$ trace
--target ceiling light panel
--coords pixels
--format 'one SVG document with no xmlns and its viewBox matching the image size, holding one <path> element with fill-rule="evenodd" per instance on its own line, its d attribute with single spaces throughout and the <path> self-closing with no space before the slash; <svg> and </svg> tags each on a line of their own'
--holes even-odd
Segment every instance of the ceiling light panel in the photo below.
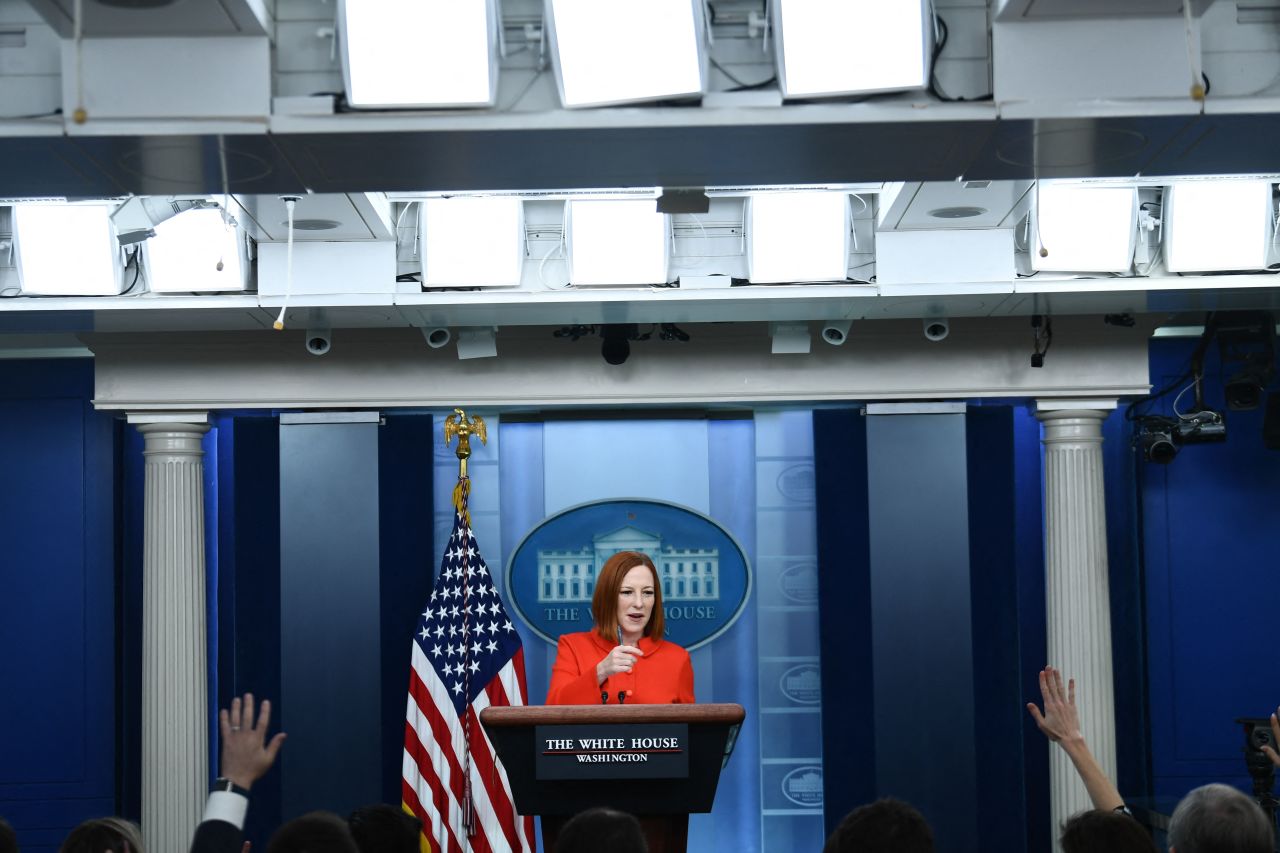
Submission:
<svg viewBox="0 0 1280 853">
<path fill-rule="evenodd" d="M 114 228 L 110 220 L 111 204 L 19 204 L 14 207 L 14 226 L 18 275 L 22 293 L 37 295 L 118 295 L 122 289 L 122 266 Z"/>
<path fill-rule="evenodd" d="M 498 17 L 496 0 L 340 0 L 338 10 L 344 75 L 348 104 L 358 108 L 493 106 L 496 91 Z"/>
<path fill-rule="evenodd" d="M 1135 245 L 1138 195 L 1135 187 L 1089 186 L 1070 183 L 1041 181 L 1036 188 L 1037 196 L 1032 205 L 1032 236 L 1030 250 L 1033 269 L 1051 271 L 1109 272 L 1126 272 L 1132 267 Z"/>
<path fill-rule="evenodd" d="M 930 68 L 931 31 L 926 0 L 777 0 L 772 0 L 773 20 L 777 29 L 776 50 L 780 82 L 784 97 L 815 97 L 921 88 L 926 85 Z"/>
<path fill-rule="evenodd" d="M 666 215 L 657 213 L 654 199 L 641 200 L 572 200 L 566 203 L 566 241 L 569 258 L 569 278 L 572 285 L 649 285 L 666 283 L 668 279 L 668 225 Z"/>
<path fill-rule="evenodd" d="M 596 106 L 702 95 L 705 75 L 703 0 L 645 0 L 644 4 L 618 0 L 547 0 L 546 19 L 549 23 L 555 71 L 563 105 L 567 107 Z"/>
<path fill-rule="evenodd" d="M 517 197 L 453 197 L 422 200 L 419 219 L 423 262 L 422 268 L 423 284 L 427 287 L 460 287 L 515 286 L 520 284 L 524 258 L 523 201 Z"/>
<path fill-rule="evenodd" d="M 768 193 L 752 196 L 747 200 L 746 223 L 748 242 L 748 279 L 754 283 L 809 281 L 843 281 L 847 276 L 851 228 L 849 197 L 844 193 L 815 192 L 811 193 Z"/>
<path fill-rule="evenodd" d="M 188 292 L 225 292 L 242 291 L 246 288 L 243 240 L 237 226 L 224 220 L 222 209 L 197 209 L 183 212 L 155 227 L 155 236 L 146 241 L 144 247 L 148 281 L 151 291 L 159 293 Z"/>
<path fill-rule="evenodd" d="M 1266 267 L 1272 234 L 1272 187 L 1269 181 L 1199 180 L 1172 184 L 1166 190 L 1160 212 L 1163 225 L 1163 249 L 1166 268 L 1171 272 L 1262 269 Z"/>
</svg>

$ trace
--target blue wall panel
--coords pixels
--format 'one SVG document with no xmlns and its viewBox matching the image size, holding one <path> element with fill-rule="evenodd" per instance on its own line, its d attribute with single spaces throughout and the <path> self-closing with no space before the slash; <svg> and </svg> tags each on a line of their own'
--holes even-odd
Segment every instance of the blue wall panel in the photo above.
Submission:
<svg viewBox="0 0 1280 853">
<path fill-rule="evenodd" d="M 273 416 L 238 416 L 218 430 L 223 450 L 219 455 L 221 474 L 217 496 L 220 527 L 218 617 L 220 654 L 219 659 L 218 706 L 227 707 L 233 697 L 250 691 L 260 698 L 270 698 L 280 713 L 286 710 L 281 706 L 280 593 L 279 425 Z M 256 783 L 246 825 L 246 838 L 260 851 L 281 819 L 282 772 L 278 767 Z M 284 713 L 275 714 L 272 729 L 280 730 Z"/>
<path fill-rule="evenodd" d="M 52 853 L 72 826 L 85 819 L 115 812 L 115 649 L 113 430 L 111 419 L 94 413 L 88 401 L 92 393 L 92 363 L 80 361 L 0 362 L 0 467 L 5 488 L 0 489 L 0 644 L 0 682 L 6 687 L 6 699 L 0 705 L 0 813 L 14 825 L 26 853 Z"/>
<path fill-rule="evenodd" d="M 343 813 L 379 799 L 382 793 L 380 737 L 369 737 L 381 728 L 381 640 L 379 564 L 378 424 L 306 422 L 281 425 L 280 446 L 281 720 L 291 739 L 280 768 L 283 774 L 283 818 L 288 819 L 319 808 Z"/>
<path fill-rule="evenodd" d="M 840 712 L 823 714 L 822 727 L 825 752 L 840 759 L 827 761 L 824 774 L 825 823 L 828 834 L 849 810 L 876 797 L 876 744 L 872 690 L 870 574 L 866 436 L 866 420 L 857 409 L 814 411 L 814 432 L 820 599 L 826 604 L 819 611 L 821 654 L 826 663 L 821 672 L 824 705 Z"/>
<path fill-rule="evenodd" d="M 1261 441 L 1262 411 L 1227 413 L 1228 438 L 1224 444 L 1186 446 L 1169 466 L 1144 464 L 1141 469 L 1143 537 L 1146 589 L 1153 788 L 1156 796 L 1175 797 L 1204 782 L 1224 781 L 1247 789 L 1249 783 L 1241 754 L 1242 734 L 1232 719 L 1241 716 L 1267 716 L 1280 700 L 1280 659 L 1275 654 L 1275 568 L 1280 562 L 1280 500 L 1280 453 L 1265 449 Z M 1159 387 L 1180 375 L 1194 342 L 1156 339 L 1152 344 L 1152 382 Z M 1212 348 L 1205 366 L 1207 404 L 1222 410 L 1221 379 L 1224 373 Z"/>
<path fill-rule="evenodd" d="M 867 418 L 873 678 L 877 755 L 877 791 L 915 804 L 935 828 L 939 851 L 978 851 L 976 731 L 964 414 L 877 414 Z M 923 696 L 940 697 L 944 710 L 939 725 L 922 725 L 918 710 Z"/>
<path fill-rule="evenodd" d="M 1027 811 L 1022 729 L 1031 722 L 1020 700 L 1020 627 L 1017 616 L 1019 578 L 1018 553 L 1015 525 L 1020 510 L 1016 490 L 1015 409 L 1003 407 L 971 407 L 965 418 L 970 577 L 972 612 L 976 772 L 982 783 L 977 796 L 977 817 L 985 849 L 1015 850 L 1027 844 Z"/>
</svg>

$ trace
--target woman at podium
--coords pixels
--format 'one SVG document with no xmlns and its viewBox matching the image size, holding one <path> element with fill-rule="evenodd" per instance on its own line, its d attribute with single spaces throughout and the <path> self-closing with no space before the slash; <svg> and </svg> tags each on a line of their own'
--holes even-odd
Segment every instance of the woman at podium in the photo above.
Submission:
<svg viewBox="0 0 1280 853">
<path fill-rule="evenodd" d="M 591 631 L 561 635 L 546 703 L 553 705 L 586 704 L 658 704 L 694 702 L 694 680 L 689 654 L 681 647 L 663 639 L 664 623 L 661 588 L 653 562 L 644 553 L 624 551 L 610 557 L 599 572 L 592 600 L 592 614 L 595 625 Z"/>
</svg>

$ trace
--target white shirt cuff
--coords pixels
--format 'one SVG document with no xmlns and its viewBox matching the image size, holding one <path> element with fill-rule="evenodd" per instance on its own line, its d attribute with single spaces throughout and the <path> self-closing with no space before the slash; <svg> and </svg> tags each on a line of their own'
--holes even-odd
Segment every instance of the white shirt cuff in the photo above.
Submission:
<svg viewBox="0 0 1280 853">
<path fill-rule="evenodd" d="M 248 798 L 238 793 L 221 791 L 210 792 L 204 815 L 203 820 L 221 820 L 232 824 L 238 828 L 243 830 L 248 804 Z"/>
</svg>

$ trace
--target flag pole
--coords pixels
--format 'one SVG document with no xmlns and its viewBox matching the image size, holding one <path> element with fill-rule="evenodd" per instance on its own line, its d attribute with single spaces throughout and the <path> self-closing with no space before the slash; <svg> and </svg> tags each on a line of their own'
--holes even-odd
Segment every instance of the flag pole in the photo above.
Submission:
<svg viewBox="0 0 1280 853">
<path fill-rule="evenodd" d="M 457 407 L 445 420 L 444 430 L 446 447 L 457 435 L 458 443 L 455 452 L 459 462 L 459 478 L 453 494 L 453 502 L 456 511 L 469 527 L 469 481 L 467 466 L 471 452 L 470 437 L 475 434 L 482 443 L 487 443 L 487 429 L 483 418 L 476 416 L 468 417 L 463 409 Z M 463 714 L 464 739 L 463 768 L 464 793 L 462 807 L 463 833 L 468 839 L 475 834 L 474 807 L 471 780 L 471 713 L 467 709 Z M 470 698 L 471 652 L 469 615 L 470 571 L 470 554 L 468 548 L 461 556 L 462 584 L 462 634 L 464 695 Z"/>
</svg>

